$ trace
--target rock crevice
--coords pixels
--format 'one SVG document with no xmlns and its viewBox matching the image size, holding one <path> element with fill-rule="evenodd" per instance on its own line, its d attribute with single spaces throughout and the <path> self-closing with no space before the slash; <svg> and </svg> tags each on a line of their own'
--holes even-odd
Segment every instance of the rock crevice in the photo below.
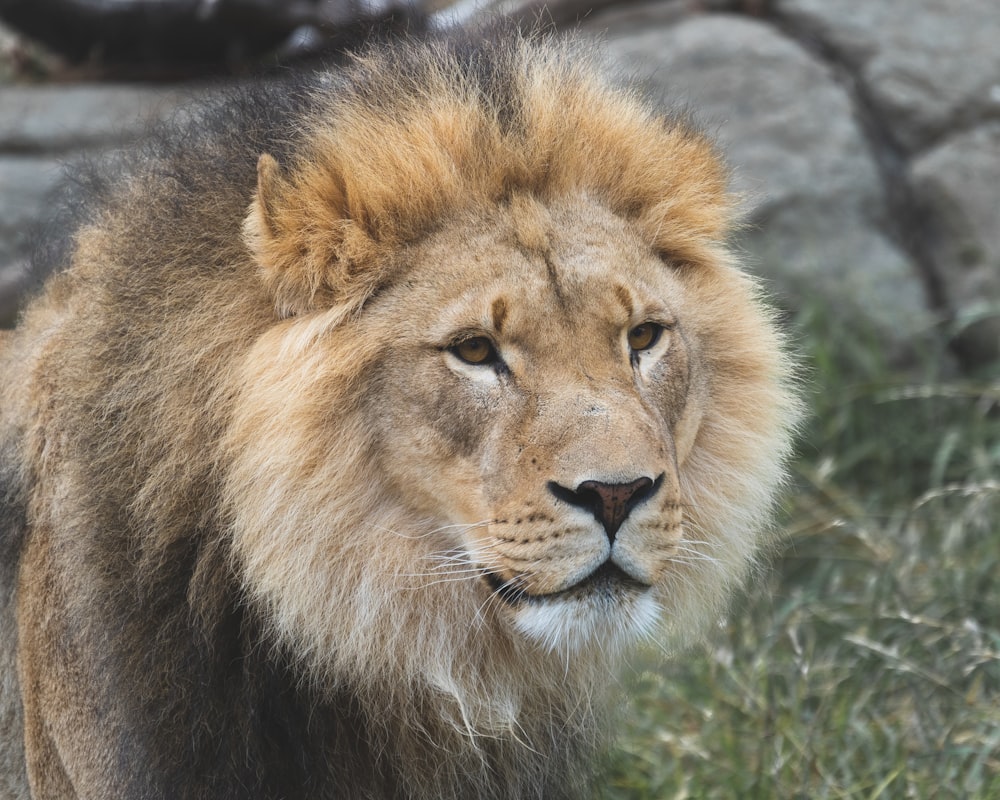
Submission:
<svg viewBox="0 0 1000 800">
<path fill-rule="evenodd" d="M 762 17 L 803 48 L 813 57 L 825 64 L 851 98 L 855 116 L 868 143 L 884 192 L 886 207 L 884 232 L 910 259 L 917 268 L 924 285 L 931 310 L 946 320 L 954 313 L 949 307 L 940 269 L 933 257 L 933 213 L 922 200 L 912 184 L 910 171 L 911 155 L 886 119 L 886 112 L 879 104 L 861 75 L 857 61 L 838 47 L 836 40 L 826 38 L 822 29 L 810 25 L 800 17 L 782 10 L 782 3 L 772 1 L 763 5 Z"/>
</svg>

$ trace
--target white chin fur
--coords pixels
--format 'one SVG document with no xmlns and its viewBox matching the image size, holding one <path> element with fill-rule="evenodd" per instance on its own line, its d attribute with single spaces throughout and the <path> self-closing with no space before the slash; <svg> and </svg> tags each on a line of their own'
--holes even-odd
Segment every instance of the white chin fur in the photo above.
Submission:
<svg viewBox="0 0 1000 800">
<path fill-rule="evenodd" d="M 515 609 L 514 624 L 520 633 L 553 652 L 563 652 L 572 655 L 590 646 L 596 646 L 607 653 L 628 649 L 654 632 L 662 609 L 649 592 L 614 599 L 598 596 L 583 598 L 556 598 L 540 602 L 524 602 Z"/>
</svg>

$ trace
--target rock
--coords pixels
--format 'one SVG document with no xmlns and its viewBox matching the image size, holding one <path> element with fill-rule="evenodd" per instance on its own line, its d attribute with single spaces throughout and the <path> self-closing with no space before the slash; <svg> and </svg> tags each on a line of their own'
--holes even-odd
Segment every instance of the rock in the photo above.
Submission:
<svg viewBox="0 0 1000 800">
<path fill-rule="evenodd" d="M 191 92 L 128 86 L 12 86 L 0 87 L 0 152 L 62 152 L 94 147 L 109 147 L 135 139 L 153 119 L 167 117 L 190 96 Z"/>
<path fill-rule="evenodd" d="M 812 36 L 829 44 L 857 73 L 885 125 L 889 127 L 897 142 L 910 152 L 926 147 L 949 131 L 989 118 L 1000 118 L 1000 10 L 995 0 L 775 0 L 772 13 L 793 24 L 802 35 Z"/>
<path fill-rule="evenodd" d="M 950 305 L 955 310 L 959 331 L 958 344 L 968 362 L 981 363 L 1000 358 L 1000 230 L 997 195 L 1000 184 L 1000 122 L 994 122 L 954 136 L 914 161 L 911 168 L 914 188 L 932 223 L 932 256 Z"/>
<path fill-rule="evenodd" d="M 823 64 L 769 25 L 746 18 L 720 15 L 690 18 L 664 30 L 622 34 L 612 25 L 607 25 L 609 54 L 626 69 L 648 79 L 659 94 L 689 103 L 708 130 L 715 132 L 734 166 L 734 189 L 744 195 L 748 229 L 738 243 L 749 252 L 751 265 L 768 278 L 787 307 L 826 306 L 851 326 L 863 326 L 885 347 L 889 359 L 907 358 L 920 340 L 928 336 L 934 322 L 917 268 L 887 233 L 888 210 L 879 172 L 853 113 L 851 98 Z"/>
<path fill-rule="evenodd" d="M 190 90 L 108 85 L 92 86 L 47 86 L 0 86 L 0 326 L 11 324 L 17 303 L 16 299 L 29 281 L 27 265 L 34 224 L 45 216 L 45 199 L 59 179 L 60 163 L 120 146 L 138 138 L 152 121 L 170 116 L 193 95 Z"/>
<path fill-rule="evenodd" d="M 61 171 L 59 160 L 47 157 L 0 157 L 0 266 L 24 255 L 30 234 L 31 225 L 42 215 L 45 199 L 57 183 Z"/>
<path fill-rule="evenodd" d="M 654 2 L 616 4 L 612 3 L 583 19 L 583 27 L 588 30 L 596 31 L 613 38 L 646 33 L 668 27 L 692 16 L 691 4 L 689 0 L 659 0 Z"/>
<path fill-rule="evenodd" d="M 18 157 L 0 157 L 0 326 L 11 324 L 16 307 L 16 297 L 27 281 L 27 260 L 34 223 L 43 216 L 45 199 L 59 179 L 60 163 L 52 158 Z"/>
</svg>

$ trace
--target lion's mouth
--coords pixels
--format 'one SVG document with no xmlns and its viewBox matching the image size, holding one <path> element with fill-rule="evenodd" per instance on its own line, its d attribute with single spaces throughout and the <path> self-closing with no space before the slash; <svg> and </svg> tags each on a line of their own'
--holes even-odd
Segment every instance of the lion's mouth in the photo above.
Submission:
<svg viewBox="0 0 1000 800">
<path fill-rule="evenodd" d="M 484 578 L 499 598 L 511 605 L 517 605 L 523 603 L 544 603 L 556 600 L 569 599 L 581 599 L 597 596 L 611 599 L 625 594 L 644 591 L 650 588 L 649 584 L 636 580 L 609 559 L 583 579 L 569 587 L 555 592 L 538 594 L 530 592 L 513 581 L 505 581 L 493 572 L 488 571 L 484 572 Z"/>
</svg>

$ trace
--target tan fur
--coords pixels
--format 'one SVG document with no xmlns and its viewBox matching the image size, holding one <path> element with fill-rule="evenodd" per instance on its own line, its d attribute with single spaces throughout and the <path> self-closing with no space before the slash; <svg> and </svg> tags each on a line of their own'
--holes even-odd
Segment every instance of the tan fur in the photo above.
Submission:
<svg viewBox="0 0 1000 800">
<path fill-rule="evenodd" d="M 122 773 L 93 725 L 128 732 L 130 685 L 96 691 L 96 658 L 105 637 L 98 609 L 144 593 L 184 547 L 197 552 L 183 592 L 195 630 L 214 630 L 215 597 L 229 581 L 260 628 L 262 659 L 286 657 L 319 715 L 347 692 L 367 727 L 358 733 L 377 754 L 371 783 L 357 770 L 347 796 L 470 797 L 579 796 L 593 749 L 605 738 L 600 718 L 614 669 L 643 638 L 675 648 L 713 621 L 771 536 L 768 521 L 797 412 L 788 363 L 773 318 L 723 245 L 730 215 L 723 168 L 708 141 L 607 82 L 567 45 L 514 38 L 507 50 L 518 109 L 501 108 L 440 49 L 426 48 L 418 75 L 390 78 L 377 51 L 358 60 L 351 79 L 376 75 L 376 97 L 318 89 L 300 146 L 285 162 L 259 153 L 256 190 L 243 219 L 225 217 L 223 200 L 203 205 L 199 223 L 242 230 L 215 258 L 233 267 L 222 278 L 193 270 L 208 259 L 189 229 L 153 243 L 174 282 L 145 291 L 140 311 L 116 295 L 151 244 L 141 238 L 143 185 L 130 186 L 122 204 L 79 232 L 71 271 L 54 281 L 0 357 L 4 401 L 2 442 L 28 497 L 28 537 L 20 556 L 18 657 L 23 698 L 29 771 L 36 797 L 120 796 L 149 777 Z M 656 477 L 656 493 L 632 510 L 612 542 L 594 515 L 559 498 L 550 484 L 626 483 Z M 452 348 L 470 335 L 489 337 L 504 363 L 496 367 L 465 364 Z M 629 353 L 628 331 L 650 321 L 665 328 L 649 352 Z M 579 583 L 605 562 L 616 564 L 631 581 Z M 153 677 L 149 704 L 159 708 L 178 690 Z M 406 790 L 377 789 L 388 762 Z M 127 639 L 136 651 L 122 662 L 130 670 L 153 640 Z M 80 561 L 100 565 L 93 584 L 76 571 Z M 104 342 L 122 329 L 128 359 Z M 144 631 L 156 621 L 124 619 L 122 630 Z M 94 324 L 106 333 L 82 342 Z"/>
</svg>

